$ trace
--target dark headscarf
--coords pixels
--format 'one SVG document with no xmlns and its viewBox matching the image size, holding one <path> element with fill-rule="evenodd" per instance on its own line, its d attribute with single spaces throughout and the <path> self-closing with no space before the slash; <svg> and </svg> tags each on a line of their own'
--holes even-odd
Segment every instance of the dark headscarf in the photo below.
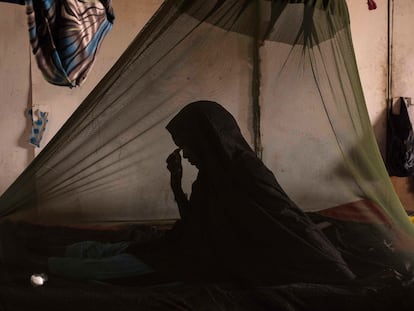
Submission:
<svg viewBox="0 0 414 311">
<path fill-rule="evenodd" d="M 211 101 L 198 101 L 189 104 L 182 109 L 169 123 L 166 127 L 173 137 L 178 137 L 197 152 L 202 153 L 206 153 L 208 157 L 214 157 L 223 166 L 227 166 L 242 152 L 254 153 L 249 145 L 244 138 L 236 121 L 230 113 L 219 104 Z"/>
<path fill-rule="evenodd" d="M 198 254 L 201 269 L 205 267 L 210 275 L 212 270 L 226 272 L 230 278 L 256 284 L 275 284 L 295 282 L 344 282 L 354 277 L 339 253 L 311 221 L 289 198 L 280 186 L 273 174 L 256 156 L 243 137 L 233 116 L 219 104 L 207 101 L 198 101 L 190 104 L 182 109 L 167 126 L 174 139 L 178 137 L 193 150 L 209 155 L 203 160 L 219 162 L 218 166 L 208 166 L 208 172 L 201 170 L 193 186 L 190 201 L 191 215 L 183 221 L 175 232 L 183 248 Z"/>
</svg>

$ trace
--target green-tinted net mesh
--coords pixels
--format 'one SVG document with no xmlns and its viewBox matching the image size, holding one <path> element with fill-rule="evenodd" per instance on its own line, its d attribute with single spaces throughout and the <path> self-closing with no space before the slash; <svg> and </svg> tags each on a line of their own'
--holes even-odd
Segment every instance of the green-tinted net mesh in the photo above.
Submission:
<svg viewBox="0 0 414 311">
<path fill-rule="evenodd" d="M 262 157 L 291 198 L 304 210 L 318 216 L 317 220 L 326 223 L 351 241 L 357 241 L 363 251 L 369 249 L 368 245 L 393 248 L 400 242 L 411 244 L 414 228 L 394 192 L 375 141 L 367 113 L 354 55 L 345 0 L 286 1 L 228 0 L 167 0 L 112 69 L 87 98 L 49 144 L 0 199 L 1 214 L 42 223 L 94 223 L 175 219 L 178 214 L 171 190 L 165 159 L 175 146 L 164 126 L 184 105 L 197 100 L 212 100 L 224 105 L 237 119 L 246 138 Z M 194 170 L 185 166 L 187 189 L 194 175 Z"/>
</svg>

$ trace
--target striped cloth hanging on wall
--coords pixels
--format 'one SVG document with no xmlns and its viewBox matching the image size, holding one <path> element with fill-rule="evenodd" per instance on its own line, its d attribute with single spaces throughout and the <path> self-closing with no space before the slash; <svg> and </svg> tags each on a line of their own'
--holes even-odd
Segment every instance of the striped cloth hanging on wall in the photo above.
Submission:
<svg viewBox="0 0 414 311">
<path fill-rule="evenodd" d="M 55 85 L 72 87 L 79 86 L 86 78 L 94 62 L 101 43 L 105 36 L 112 28 L 114 17 L 111 0 L 91 0 L 87 1 L 75 0 L 26 0 L 26 12 L 28 16 L 29 33 L 31 46 L 38 66 L 46 80 Z"/>
</svg>

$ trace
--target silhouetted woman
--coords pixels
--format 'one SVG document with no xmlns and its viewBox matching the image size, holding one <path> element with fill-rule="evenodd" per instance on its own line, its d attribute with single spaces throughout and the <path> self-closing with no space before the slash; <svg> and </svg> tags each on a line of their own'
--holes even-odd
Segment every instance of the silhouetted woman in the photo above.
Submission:
<svg viewBox="0 0 414 311">
<path fill-rule="evenodd" d="M 171 173 L 171 184 L 179 209 L 181 217 L 170 234 L 172 244 L 184 254 L 188 255 L 187 264 L 208 277 L 238 281 L 248 284 L 276 284 L 296 282 L 343 282 L 354 278 L 340 254 L 304 213 L 293 203 L 282 189 L 272 173 L 255 154 L 243 137 L 237 123 L 231 114 L 220 105 L 210 101 L 198 101 L 185 106 L 166 126 L 178 148 L 167 158 L 168 168 Z M 180 154 L 182 149 L 183 157 L 198 168 L 198 176 L 193 184 L 191 196 L 188 200 L 181 187 L 182 170 Z"/>
<path fill-rule="evenodd" d="M 166 126 L 178 148 L 167 159 L 167 166 L 171 174 L 171 184 L 182 218 L 159 240 L 143 245 L 125 242 L 115 243 L 102 243 L 87 241 L 68 246 L 59 257 L 50 257 L 37 264 L 49 272 L 66 278 L 108 280 L 129 279 L 134 284 L 149 282 L 160 283 L 173 281 L 206 282 L 230 282 L 251 286 L 300 282 L 323 283 L 344 283 L 354 278 L 341 256 L 310 220 L 289 198 L 281 188 L 271 171 L 257 157 L 243 137 L 233 116 L 220 105 L 209 101 L 198 101 L 185 106 Z M 198 175 L 193 184 L 191 195 L 188 200 L 181 187 L 182 171 L 180 150 L 185 158 L 198 169 Z M 9 263 L 23 257 L 10 254 Z"/>
</svg>

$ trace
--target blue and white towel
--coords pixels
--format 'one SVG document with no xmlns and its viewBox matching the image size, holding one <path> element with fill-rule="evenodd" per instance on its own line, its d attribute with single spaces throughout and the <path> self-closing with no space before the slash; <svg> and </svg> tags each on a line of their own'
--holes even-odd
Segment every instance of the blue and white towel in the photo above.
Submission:
<svg viewBox="0 0 414 311">
<path fill-rule="evenodd" d="M 40 143 L 42 139 L 44 133 L 46 129 L 46 126 L 48 122 L 48 112 L 44 112 L 38 109 L 36 109 L 33 113 L 33 109 L 28 110 L 28 114 L 31 119 L 32 123 L 32 127 L 30 139 L 29 143 L 37 147 L 40 147 Z"/>
</svg>

